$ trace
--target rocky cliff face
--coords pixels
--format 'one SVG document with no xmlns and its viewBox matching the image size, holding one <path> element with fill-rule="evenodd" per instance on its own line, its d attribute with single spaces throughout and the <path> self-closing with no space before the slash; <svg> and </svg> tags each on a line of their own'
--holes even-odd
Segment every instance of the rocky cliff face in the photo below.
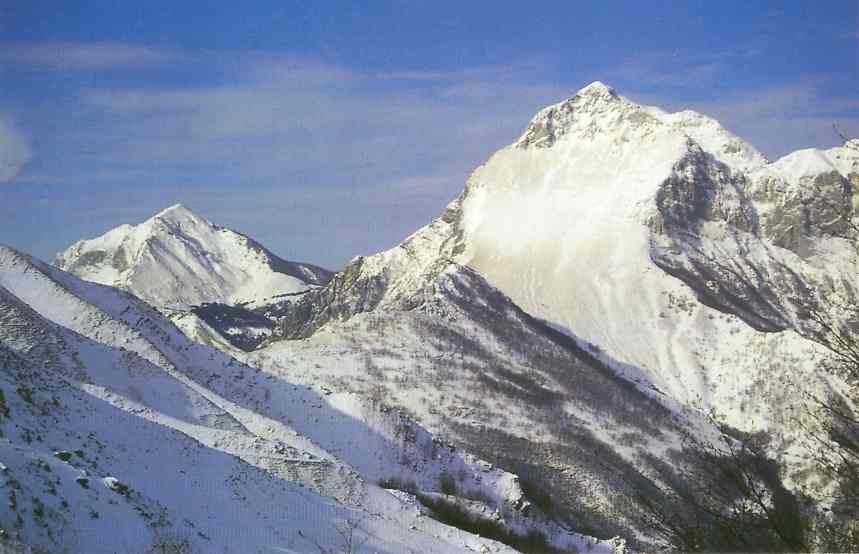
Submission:
<svg viewBox="0 0 859 554">
<path fill-rule="evenodd" d="M 808 316 L 813 312 L 846 329 L 859 330 L 856 311 L 849 309 L 859 289 L 858 272 L 856 214 L 850 174 L 842 174 L 830 158 L 845 160 L 859 157 L 859 153 L 848 145 L 828 152 L 800 151 L 740 177 L 734 186 L 712 186 L 712 181 L 701 175 L 687 179 L 685 188 L 675 186 L 676 179 L 668 181 L 658 197 L 659 221 L 671 224 L 653 226 L 654 246 L 652 256 L 655 263 L 690 286 L 705 303 L 739 316 L 750 325 L 762 331 L 794 330 L 814 340 L 822 339 L 817 321 Z M 685 217 L 676 217 L 676 206 L 697 206 L 697 213 L 684 212 Z"/>
</svg>

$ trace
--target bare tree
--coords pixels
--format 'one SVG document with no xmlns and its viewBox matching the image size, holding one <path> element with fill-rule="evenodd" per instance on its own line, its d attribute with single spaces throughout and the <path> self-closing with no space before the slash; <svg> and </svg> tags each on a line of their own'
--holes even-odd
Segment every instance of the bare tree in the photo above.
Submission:
<svg viewBox="0 0 859 554">
<path fill-rule="evenodd" d="M 837 319 L 819 309 L 808 310 L 807 318 L 817 330 L 810 338 L 826 348 L 832 356 L 824 365 L 825 370 L 843 380 L 848 385 L 844 395 L 832 394 L 824 398 L 809 394 L 808 401 L 811 408 L 809 415 L 810 423 L 800 423 L 810 439 L 808 449 L 818 471 L 834 483 L 834 491 L 830 497 L 824 499 L 827 503 L 816 515 L 814 522 L 817 548 L 835 551 L 859 551 L 859 417 L 853 409 L 859 405 L 859 306 L 855 297 L 835 299 L 833 308 L 841 315 Z M 850 236 L 842 237 L 853 241 L 859 255 L 859 227 L 855 213 L 849 221 Z M 833 123 L 833 128 L 847 149 L 859 151 L 859 141 L 849 139 Z M 850 179 L 854 185 L 859 183 L 859 177 L 851 174 Z"/>
<path fill-rule="evenodd" d="M 644 522 L 654 535 L 673 550 L 688 552 L 732 551 L 755 552 L 798 552 L 807 550 L 806 527 L 800 501 L 782 483 L 778 465 L 763 453 L 769 437 L 764 434 L 746 435 L 726 428 L 734 437 L 726 436 L 716 445 L 689 437 L 675 462 L 678 469 L 665 464 L 659 477 L 660 484 L 652 483 L 652 489 L 639 487 L 639 504 L 644 507 Z"/>
<path fill-rule="evenodd" d="M 362 528 L 364 518 L 347 518 L 341 522 L 335 525 L 335 531 L 339 537 L 339 543 L 336 547 L 328 548 L 322 546 L 319 542 L 314 539 L 309 539 L 320 552 L 322 554 L 357 554 L 369 539 L 369 535 Z M 298 533 L 303 537 L 302 533 Z"/>
</svg>

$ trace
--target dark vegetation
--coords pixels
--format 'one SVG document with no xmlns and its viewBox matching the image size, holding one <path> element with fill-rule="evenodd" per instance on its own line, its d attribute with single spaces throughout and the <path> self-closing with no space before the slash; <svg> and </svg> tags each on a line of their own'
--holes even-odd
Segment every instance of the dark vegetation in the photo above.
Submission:
<svg viewBox="0 0 859 554">
<path fill-rule="evenodd" d="M 459 487 L 454 477 L 448 473 L 444 471 L 441 475 L 439 479 L 439 486 L 442 493 L 448 495 L 455 496 L 459 494 Z"/>
<path fill-rule="evenodd" d="M 787 489 L 781 481 L 781 468 L 763 453 L 767 438 L 766 434 L 744 435 L 734 431 L 735 438 L 727 438 L 718 446 L 692 440 L 676 456 L 674 467 L 683 468 L 679 471 L 654 458 L 653 463 L 659 470 L 659 479 L 668 486 L 651 483 L 651 489 L 643 488 L 638 491 L 638 501 L 645 509 L 647 529 L 673 550 L 688 552 L 734 551 L 739 552 L 798 552 L 807 550 L 806 530 L 801 499 Z"/>
<path fill-rule="evenodd" d="M 454 500 L 439 496 L 432 496 L 420 492 L 415 482 L 394 477 L 380 480 L 378 484 L 383 488 L 400 490 L 414 495 L 420 503 L 430 510 L 434 518 L 441 522 L 475 534 L 501 542 L 526 553 L 551 553 L 560 552 L 549 544 L 545 534 L 537 529 L 532 529 L 524 536 L 508 531 L 501 522 L 472 513 L 462 507 Z M 439 476 L 439 488 L 443 494 L 453 498 L 461 494 L 460 487 L 454 476 L 445 472 Z M 462 493 L 464 498 L 470 496 L 466 493 Z"/>
<path fill-rule="evenodd" d="M 440 497 L 434 497 L 418 493 L 416 497 L 421 503 L 431 511 L 434 518 L 441 522 L 478 535 L 504 543 L 522 552 L 529 553 L 549 553 L 560 552 L 549 544 L 545 535 L 540 530 L 532 530 L 524 537 L 508 531 L 500 522 L 470 513 L 454 502 Z"/>
<path fill-rule="evenodd" d="M 218 330 L 222 337 L 235 347 L 247 351 L 253 350 L 265 340 L 266 336 L 247 333 L 230 334 L 225 331 L 231 328 L 243 329 L 248 328 L 262 328 L 270 331 L 275 327 L 274 323 L 264 316 L 245 308 L 216 303 L 207 303 L 192 309 L 193 313 L 214 329 Z"/>
<path fill-rule="evenodd" d="M 386 479 L 383 479 L 378 482 L 378 485 L 383 488 L 403 491 L 412 494 L 417 494 L 418 490 L 415 480 L 406 480 L 394 477 Z"/>
<path fill-rule="evenodd" d="M 555 512 L 555 507 L 550 494 L 543 490 L 541 486 L 536 482 L 524 477 L 520 476 L 520 487 L 527 498 L 543 512 L 547 514 L 551 514 Z"/>
</svg>

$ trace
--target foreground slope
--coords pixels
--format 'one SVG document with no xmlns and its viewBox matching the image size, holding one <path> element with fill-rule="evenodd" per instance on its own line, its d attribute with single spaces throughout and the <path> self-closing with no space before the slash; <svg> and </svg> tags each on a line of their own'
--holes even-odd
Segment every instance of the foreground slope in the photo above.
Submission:
<svg viewBox="0 0 859 554">
<path fill-rule="evenodd" d="M 441 474 L 460 474 L 488 511 L 496 510 L 511 529 L 539 529 L 560 546 L 584 545 L 585 538 L 522 511 L 527 506 L 516 478 L 436 439 L 400 413 L 367 403 L 355 396 L 295 385 L 279 375 L 265 374 L 212 349 L 191 343 L 156 311 L 127 293 L 81 280 L 3 246 L 0 250 L 0 354 L 2 365 L 3 490 L 10 500 L 0 512 L 0 524 L 8 536 L 54 551 L 135 552 L 161 540 L 184 541 L 202 551 L 261 552 L 276 548 L 298 551 L 343 547 L 338 529 L 350 524 L 367 547 L 380 552 L 508 551 L 505 546 L 438 523 L 409 494 L 392 495 L 373 483 L 408 472 L 425 494 L 437 494 Z"/>
</svg>

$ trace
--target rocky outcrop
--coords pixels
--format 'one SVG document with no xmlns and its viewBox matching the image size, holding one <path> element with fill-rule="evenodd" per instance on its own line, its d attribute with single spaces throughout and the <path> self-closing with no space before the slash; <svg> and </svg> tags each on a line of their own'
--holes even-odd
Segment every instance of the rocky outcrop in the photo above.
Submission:
<svg viewBox="0 0 859 554">
<path fill-rule="evenodd" d="M 852 186 L 847 176 L 842 174 L 817 151 L 799 152 L 747 175 L 727 172 L 699 155 L 688 158 L 662 186 L 657 197 L 658 216 L 654 217 L 652 259 L 661 268 L 690 286 L 705 304 L 740 317 L 757 330 L 771 332 L 792 329 L 814 340 L 824 340 L 823 332 L 812 313 L 847 329 L 858 329 L 855 311 L 845 310 L 859 289 L 856 249 L 857 237 Z"/>
<path fill-rule="evenodd" d="M 781 176 L 770 174 L 761 175 L 756 181 L 752 193 L 752 200 L 772 205 L 761 217 L 762 234 L 775 245 L 790 250 L 804 258 L 813 253 L 815 239 L 827 236 L 849 238 L 852 233 L 852 219 L 855 215 L 853 187 L 848 178 L 833 170 L 800 178 L 793 186 Z"/>
<path fill-rule="evenodd" d="M 655 197 L 656 213 L 649 223 L 655 233 L 666 234 L 696 231 L 704 221 L 723 221 L 737 229 L 754 234 L 758 229 L 757 215 L 745 197 L 746 180 L 742 174 L 733 173 L 727 165 L 719 161 L 711 154 L 707 153 L 696 143 L 690 139 L 687 145 L 688 151 L 675 166 L 671 175 L 660 186 Z"/>
<path fill-rule="evenodd" d="M 277 329 L 270 340 L 306 338 L 328 322 L 346 320 L 357 314 L 373 311 L 382 307 L 389 310 L 408 311 L 420 307 L 433 292 L 437 278 L 462 250 L 462 236 L 460 226 L 462 199 L 465 193 L 450 204 L 443 214 L 429 225 L 415 233 L 395 248 L 369 257 L 359 257 L 350 262 L 344 270 L 336 274 L 325 287 L 310 291 L 299 297 L 261 307 L 256 311 L 277 322 Z"/>
</svg>

